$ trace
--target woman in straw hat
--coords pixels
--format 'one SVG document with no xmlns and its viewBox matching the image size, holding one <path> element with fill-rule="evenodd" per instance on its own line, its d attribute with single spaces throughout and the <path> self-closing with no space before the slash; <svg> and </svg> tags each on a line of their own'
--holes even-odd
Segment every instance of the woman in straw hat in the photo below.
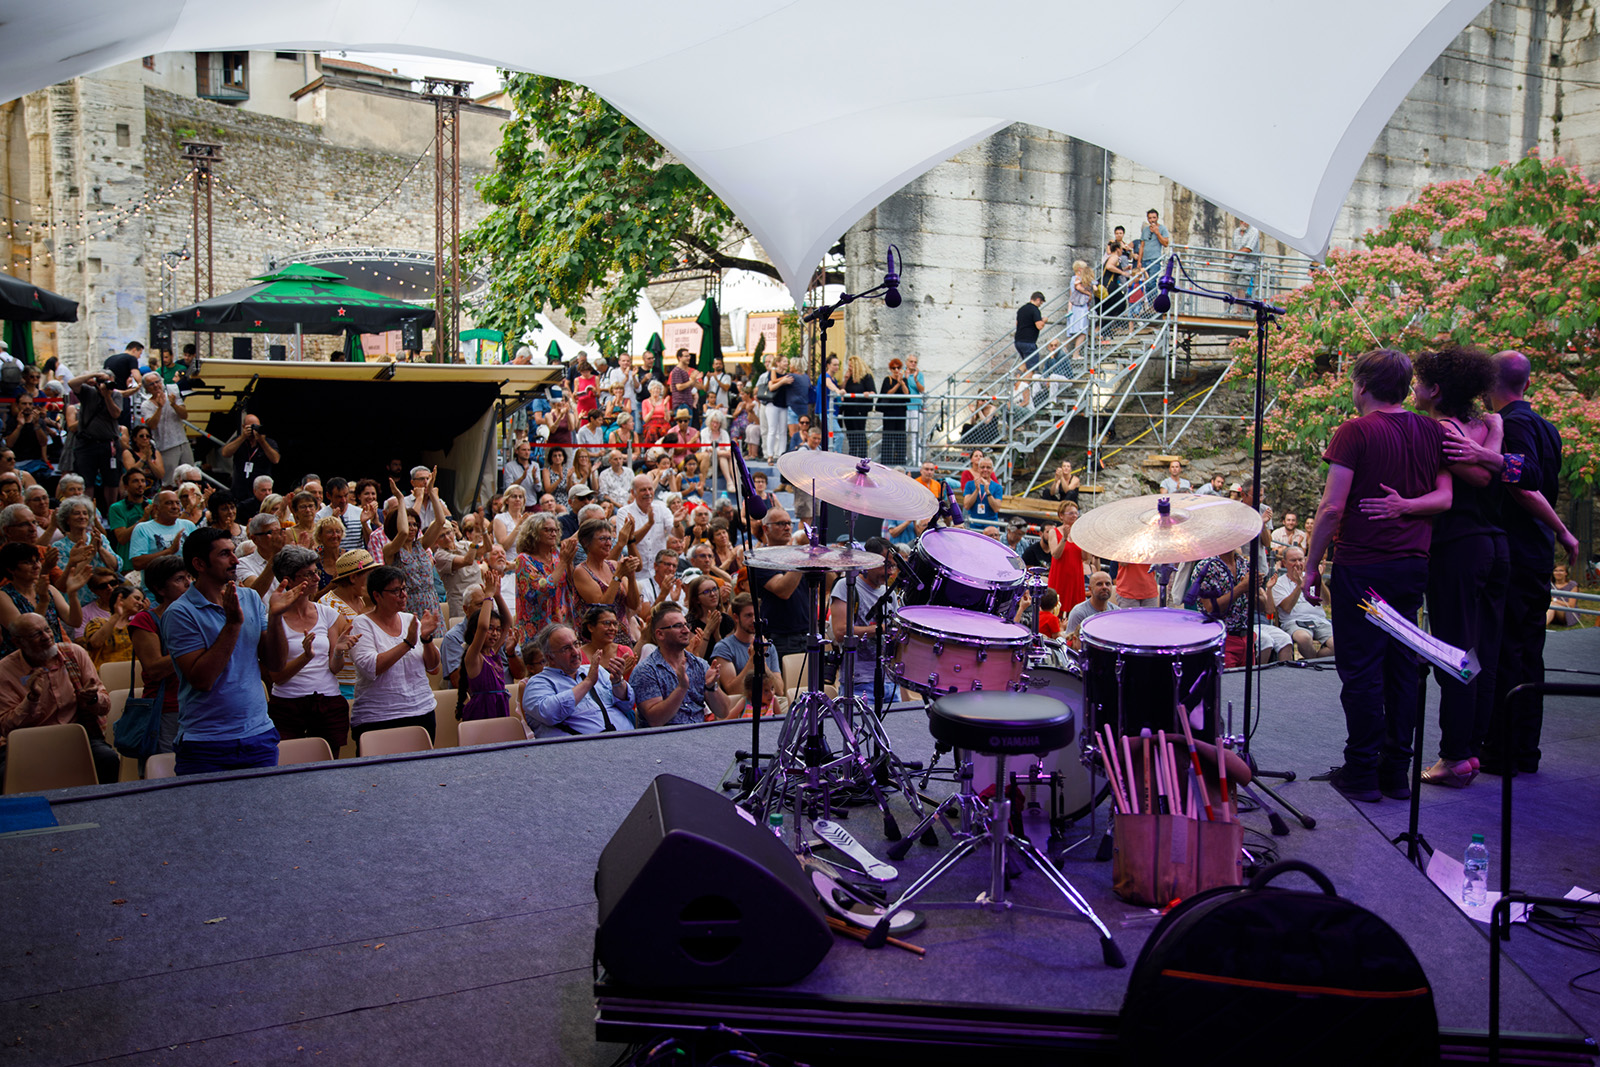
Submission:
<svg viewBox="0 0 1600 1067">
<path fill-rule="evenodd" d="M 353 549 L 340 554 L 335 565 L 333 582 L 320 601 L 337 611 L 341 617 L 341 624 L 347 631 L 356 618 L 371 611 L 373 605 L 367 591 L 368 574 L 379 566 L 370 553 L 364 549 Z M 348 700 L 353 698 L 356 678 L 353 660 L 346 656 L 336 674 L 343 697 Z"/>
</svg>

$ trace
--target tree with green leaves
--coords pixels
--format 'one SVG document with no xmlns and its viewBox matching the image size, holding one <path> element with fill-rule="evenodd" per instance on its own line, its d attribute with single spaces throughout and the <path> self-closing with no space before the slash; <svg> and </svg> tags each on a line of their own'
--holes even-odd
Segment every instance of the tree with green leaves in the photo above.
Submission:
<svg viewBox="0 0 1600 1067">
<path fill-rule="evenodd" d="M 778 277 L 772 264 L 727 253 L 749 234 L 732 212 L 687 166 L 596 94 L 578 85 L 548 77 L 509 72 L 506 85 L 513 112 L 496 155 L 496 170 L 477 181 L 478 190 L 491 209 L 487 217 L 463 237 L 464 256 L 491 278 L 486 293 L 472 304 L 479 320 L 517 338 L 536 326 L 535 313 L 555 307 L 575 323 L 586 323 L 585 301 L 600 293 L 600 321 L 592 326 L 591 336 L 608 355 L 625 350 L 639 293 L 653 280 L 673 272 L 739 268 Z"/>
<path fill-rule="evenodd" d="M 1366 249 L 1333 252 L 1311 283 L 1293 294 L 1269 348 L 1268 388 L 1277 397 L 1267 424 L 1267 439 L 1277 450 L 1317 461 L 1334 428 L 1354 413 L 1345 367 L 1359 353 L 1380 346 L 1414 353 L 1453 344 L 1523 351 L 1534 367 L 1528 400 L 1560 429 L 1563 440 L 1563 478 L 1574 492 L 1593 490 L 1600 463 L 1600 186 L 1563 162 L 1530 156 L 1471 179 L 1427 185 L 1413 202 L 1395 210 L 1387 226 L 1365 236 Z M 1253 342 L 1239 341 L 1237 370 L 1248 374 L 1253 364 Z"/>
</svg>

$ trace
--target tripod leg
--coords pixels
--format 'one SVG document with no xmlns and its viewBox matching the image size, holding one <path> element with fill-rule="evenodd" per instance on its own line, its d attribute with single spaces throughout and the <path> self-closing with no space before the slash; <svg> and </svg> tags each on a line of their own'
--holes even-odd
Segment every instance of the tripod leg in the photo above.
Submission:
<svg viewBox="0 0 1600 1067">
<path fill-rule="evenodd" d="M 1296 819 L 1306 829 L 1315 829 L 1317 820 L 1302 812 L 1283 798 L 1271 787 L 1256 778 L 1246 790 L 1260 805 L 1260 799 L 1252 791 L 1257 790 L 1266 795 L 1273 803 Z M 1275 812 L 1269 811 L 1269 821 L 1276 818 L 1278 823 L 1282 821 Z M 1277 827 L 1277 823 L 1273 823 L 1273 831 L 1275 835 L 1282 836 Z M 1287 832 L 1286 825 L 1283 832 Z"/>
<path fill-rule="evenodd" d="M 1013 836 L 1012 842 L 1019 852 L 1034 865 L 1084 918 L 1100 931 L 1103 959 L 1107 966 L 1120 968 L 1125 966 L 1125 958 L 1108 928 L 1075 886 L 1029 842 L 1024 838 Z"/>
<path fill-rule="evenodd" d="M 911 885 L 885 911 L 864 942 L 867 948 L 881 948 L 889 935 L 892 917 L 907 906 L 925 889 L 979 846 L 989 842 L 989 834 L 985 833 L 965 840 L 943 856 L 926 872 Z"/>
</svg>

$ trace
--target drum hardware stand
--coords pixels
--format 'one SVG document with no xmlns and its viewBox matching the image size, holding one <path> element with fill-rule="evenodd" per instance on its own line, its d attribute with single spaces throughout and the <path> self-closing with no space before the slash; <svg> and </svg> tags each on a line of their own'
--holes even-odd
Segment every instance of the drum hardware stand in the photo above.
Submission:
<svg viewBox="0 0 1600 1067">
<path fill-rule="evenodd" d="M 968 855 L 985 845 L 990 845 L 990 887 L 975 901 L 943 902 L 922 902 L 923 909 L 974 907 L 986 909 L 1023 911 L 1061 918 L 1080 918 L 1099 930 L 1104 963 L 1112 967 L 1125 967 L 1125 961 L 1110 932 L 1078 890 L 1025 836 L 1013 834 L 1010 829 L 1011 810 L 1004 754 L 994 754 L 996 789 L 978 832 L 962 839 L 888 906 L 864 942 L 867 948 L 883 947 L 888 936 L 892 918 Z M 1076 916 L 1054 909 L 1017 904 L 1007 899 L 1007 888 L 1010 877 L 1008 849 L 1012 849 L 1041 872 L 1048 882 L 1081 914 Z M 958 802 L 963 808 L 979 799 L 970 793 L 970 777 L 967 791 Z M 924 822 L 931 822 L 935 811 Z"/>
<path fill-rule="evenodd" d="M 1285 310 L 1264 300 L 1204 289 L 1185 276 L 1194 288 L 1179 288 L 1172 280 L 1174 269 L 1183 270 L 1179 257 L 1172 255 L 1151 306 L 1164 313 L 1171 305 L 1171 293 L 1175 292 L 1222 301 L 1230 306 L 1237 304 L 1253 310 L 1255 323 L 1255 388 L 1253 410 L 1253 453 L 1252 484 L 1257 501 L 1244 501 L 1255 508 L 1262 492 L 1262 459 L 1265 395 L 1265 370 L 1268 328 Z M 1277 806 L 1296 818 L 1305 829 L 1315 829 L 1316 821 L 1284 800 L 1260 779 L 1272 778 L 1287 782 L 1295 781 L 1294 771 L 1270 771 L 1258 769 L 1250 749 L 1251 719 L 1259 673 L 1255 661 L 1257 615 L 1261 581 L 1258 531 L 1249 543 L 1249 579 L 1250 599 L 1248 603 L 1245 679 L 1242 714 L 1242 733 L 1229 736 L 1228 740 L 1239 744 L 1238 753 L 1252 769 L 1252 784 L 1245 791 L 1260 805 L 1265 806 L 1252 790 L 1258 790 Z M 1281 836 L 1288 832 L 1287 826 L 1276 812 L 1268 810 L 1273 834 Z"/>
<path fill-rule="evenodd" d="M 863 708 L 857 717 L 853 685 L 857 638 L 851 633 L 841 644 L 840 684 L 851 686 L 851 693 L 829 700 L 823 688 L 820 626 L 815 624 L 807 642 L 808 684 L 788 713 L 780 732 L 777 753 L 768 764 L 750 798 L 751 811 L 763 823 L 773 810 L 781 810 L 791 798 L 794 816 L 793 846 L 798 854 L 811 846 L 803 827 L 806 816 L 834 819 L 833 796 L 836 776 L 868 791 L 884 817 L 884 836 L 891 841 L 899 841 L 900 832 L 874 767 L 864 752 L 863 739 L 886 756 L 889 781 L 900 789 L 916 814 L 922 815 L 922 806 L 906 770 L 894 756 L 878 721 Z M 830 717 L 843 739 L 843 750 L 836 758 L 828 747 L 822 728 Z M 853 575 L 847 583 L 847 614 L 853 621 L 857 604 Z"/>
<path fill-rule="evenodd" d="M 1178 570 L 1174 564 L 1164 563 L 1155 565 L 1153 571 L 1159 583 L 1159 607 L 1168 607 L 1169 584 Z"/>
<path fill-rule="evenodd" d="M 724 784 L 724 789 L 737 788 L 741 792 L 735 799 L 735 803 L 746 804 L 751 802 L 756 787 L 762 776 L 762 762 L 772 760 L 776 754 L 760 752 L 760 722 L 765 688 L 766 640 L 759 596 L 747 569 L 747 583 L 755 603 L 755 612 L 751 655 L 758 665 L 752 673 L 756 688 L 751 714 L 751 748 L 748 752 L 735 751 L 735 762 L 740 764 L 737 782 Z M 740 512 L 745 521 L 739 525 L 747 551 L 755 542 L 754 529 L 756 499 L 752 493 L 753 481 L 743 476 L 738 484 L 741 501 Z M 741 446 L 735 441 L 731 446 L 738 471 L 747 476 L 748 470 Z"/>
</svg>

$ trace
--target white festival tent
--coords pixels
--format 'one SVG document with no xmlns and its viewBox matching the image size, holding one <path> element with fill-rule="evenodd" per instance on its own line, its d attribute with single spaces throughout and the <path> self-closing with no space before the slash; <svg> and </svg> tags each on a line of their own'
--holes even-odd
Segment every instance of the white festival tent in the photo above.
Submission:
<svg viewBox="0 0 1600 1067">
<path fill-rule="evenodd" d="M 1377 134 L 1430 63 L 1486 4 L 1486 0 L 1145 0 L 1117 5 L 1094 0 L 889 3 L 836 0 L 680 0 L 667 6 L 615 0 L 579 4 L 532 0 L 282 0 L 268 5 L 216 0 L 0 0 L 0 19 L 10 46 L 0 64 L 0 101 L 151 52 L 253 48 L 398 52 L 477 61 L 569 79 L 594 89 L 675 152 L 732 207 L 779 269 L 797 303 L 825 250 L 870 209 L 915 177 L 997 130 L 1019 120 L 1075 136 L 1151 167 L 1308 255 L 1321 256 L 1355 175 Z M 1279 62 L 1301 73 L 1264 85 Z"/>
</svg>

